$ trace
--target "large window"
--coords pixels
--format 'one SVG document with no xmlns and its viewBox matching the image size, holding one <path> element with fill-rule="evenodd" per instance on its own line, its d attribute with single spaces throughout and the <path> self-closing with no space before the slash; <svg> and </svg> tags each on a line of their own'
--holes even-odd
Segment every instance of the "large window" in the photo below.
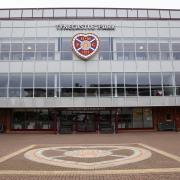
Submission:
<svg viewBox="0 0 180 180">
<path fill-rule="evenodd" d="M 45 130 L 52 129 L 56 126 L 54 126 L 54 122 L 52 118 L 51 113 L 47 110 L 49 109 L 26 109 L 28 110 L 22 109 L 18 109 L 13 111 L 13 116 L 11 125 L 11 129 L 16 130 Z"/>
<path fill-rule="evenodd" d="M 151 88 L 151 96 L 162 96 L 163 95 L 162 86 L 162 81 L 161 74 L 159 73 L 150 73 Z"/>
<path fill-rule="evenodd" d="M 72 74 L 61 74 L 60 77 L 60 88 L 61 86 L 60 95 L 62 97 L 72 97 Z"/>
<path fill-rule="evenodd" d="M 9 79 L 9 97 L 20 97 L 20 88 L 21 78 L 21 74 L 19 73 L 15 74 L 10 74 Z"/>
<path fill-rule="evenodd" d="M 138 92 L 139 96 L 150 96 L 150 88 L 149 77 L 149 73 L 138 73 Z"/>
<path fill-rule="evenodd" d="M 149 73 L 141 72 L 136 72 L 132 73 L 128 72 L 98 73 L 71 73 L 8 73 L 0 73 L 0 97 L 49 97 L 53 98 L 62 97 L 99 97 L 97 96 L 103 97 L 107 96 L 111 97 L 130 96 L 171 96 L 180 95 L 180 73 L 165 72 L 161 73 L 153 72 Z"/>
<path fill-rule="evenodd" d="M 98 81 L 98 74 L 96 73 L 87 73 L 86 76 L 86 88 L 87 86 L 86 93 L 87 97 L 93 97 L 93 96 L 97 97 L 98 95 L 99 88 L 97 87 L 99 86 Z"/>
<path fill-rule="evenodd" d="M 126 96 L 137 96 L 137 78 L 136 73 L 125 73 L 125 84 Z"/>
<path fill-rule="evenodd" d="M 34 96 L 37 97 L 46 97 L 46 74 L 36 74 L 34 80 Z"/>
<path fill-rule="evenodd" d="M 171 43 L 173 44 L 172 45 L 173 57 L 174 60 L 180 60 L 180 41 L 175 41 Z"/>
<path fill-rule="evenodd" d="M 125 129 L 142 128 L 153 128 L 152 113 L 152 109 L 150 108 L 122 108 L 120 114 L 119 112 L 118 124 L 118 128 L 121 129 Z"/>
<path fill-rule="evenodd" d="M 99 60 L 108 60 L 112 59 L 111 54 L 111 39 L 109 38 L 100 38 L 100 42 L 99 53 Z"/>
<path fill-rule="evenodd" d="M 60 43 L 59 48 L 59 50 L 61 46 L 61 60 L 72 60 L 72 45 L 71 38 L 62 38 L 60 42 L 60 38 L 59 41 L 59 45 Z"/>
<path fill-rule="evenodd" d="M 144 33 L 144 37 L 139 36 L 133 37 L 99 37 L 99 48 L 95 56 L 92 57 L 93 60 L 119 60 L 132 61 L 139 60 L 137 61 L 148 60 L 152 61 L 165 60 L 169 60 L 173 59 L 176 60 L 180 60 L 180 41 L 178 38 L 174 39 L 169 37 L 169 35 L 161 37 L 153 37 L 153 35 L 147 37 Z M 11 37 L 4 38 L 0 38 L 0 60 L 45 60 L 76 60 L 81 59 L 73 53 L 72 42 L 72 37 L 47 37 L 47 35 L 44 37 L 33 37 L 33 35 L 36 30 L 32 31 L 33 27 L 25 30 L 25 35 L 29 31 L 28 35 L 32 33 L 32 37 L 17 38 Z M 143 28 L 141 32 L 146 31 Z M 139 31 L 138 28 L 136 28 L 136 31 Z M 150 29 L 154 31 L 155 28 Z"/>
</svg>

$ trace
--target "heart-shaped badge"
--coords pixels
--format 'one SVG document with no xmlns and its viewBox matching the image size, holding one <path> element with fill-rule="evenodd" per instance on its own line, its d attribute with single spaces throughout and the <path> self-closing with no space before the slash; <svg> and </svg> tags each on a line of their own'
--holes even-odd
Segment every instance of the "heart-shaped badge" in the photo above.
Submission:
<svg viewBox="0 0 180 180">
<path fill-rule="evenodd" d="M 72 40 L 72 45 L 73 49 L 76 54 L 77 55 L 83 59 L 88 59 L 94 55 L 97 51 L 99 46 L 99 41 L 98 37 L 94 34 L 90 33 L 86 34 L 82 33 L 78 33 L 80 34 L 75 35 Z"/>
</svg>

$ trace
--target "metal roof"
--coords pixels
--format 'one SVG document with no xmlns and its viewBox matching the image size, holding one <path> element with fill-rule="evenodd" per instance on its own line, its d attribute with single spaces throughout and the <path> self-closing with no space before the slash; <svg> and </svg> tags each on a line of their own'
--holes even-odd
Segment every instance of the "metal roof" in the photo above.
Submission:
<svg viewBox="0 0 180 180">
<path fill-rule="evenodd" d="M 127 8 L 17 8 L 13 9 L 0 9 L 0 20 L 18 20 L 49 19 L 128 19 L 149 20 L 153 20 L 151 19 L 158 20 L 169 20 L 167 19 L 176 20 L 180 20 L 180 10 L 178 9 L 147 9 Z"/>
</svg>

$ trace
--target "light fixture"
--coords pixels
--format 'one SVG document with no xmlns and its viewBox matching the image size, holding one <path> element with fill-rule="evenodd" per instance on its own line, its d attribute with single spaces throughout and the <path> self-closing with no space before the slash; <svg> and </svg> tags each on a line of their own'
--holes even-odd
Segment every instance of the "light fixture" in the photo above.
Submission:
<svg viewBox="0 0 180 180">
<path fill-rule="evenodd" d="M 32 47 L 31 46 L 27 46 L 27 50 L 32 50 Z"/>
<path fill-rule="evenodd" d="M 139 46 L 139 50 L 143 50 L 145 48 L 143 46 Z"/>
</svg>

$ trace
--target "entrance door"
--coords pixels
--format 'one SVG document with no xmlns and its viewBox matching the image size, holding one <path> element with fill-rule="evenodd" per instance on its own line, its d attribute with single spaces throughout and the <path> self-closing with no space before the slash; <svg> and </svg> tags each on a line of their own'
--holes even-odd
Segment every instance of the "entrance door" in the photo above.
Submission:
<svg viewBox="0 0 180 180">
<path fill-rule="evenodd" d="M 76 115 L 76 131 L 81 132 L 95 132 L 96 130 L 96 123 L 95 114 L 93 113 L 79 113 L 77 114 Z"/>
</svg>

